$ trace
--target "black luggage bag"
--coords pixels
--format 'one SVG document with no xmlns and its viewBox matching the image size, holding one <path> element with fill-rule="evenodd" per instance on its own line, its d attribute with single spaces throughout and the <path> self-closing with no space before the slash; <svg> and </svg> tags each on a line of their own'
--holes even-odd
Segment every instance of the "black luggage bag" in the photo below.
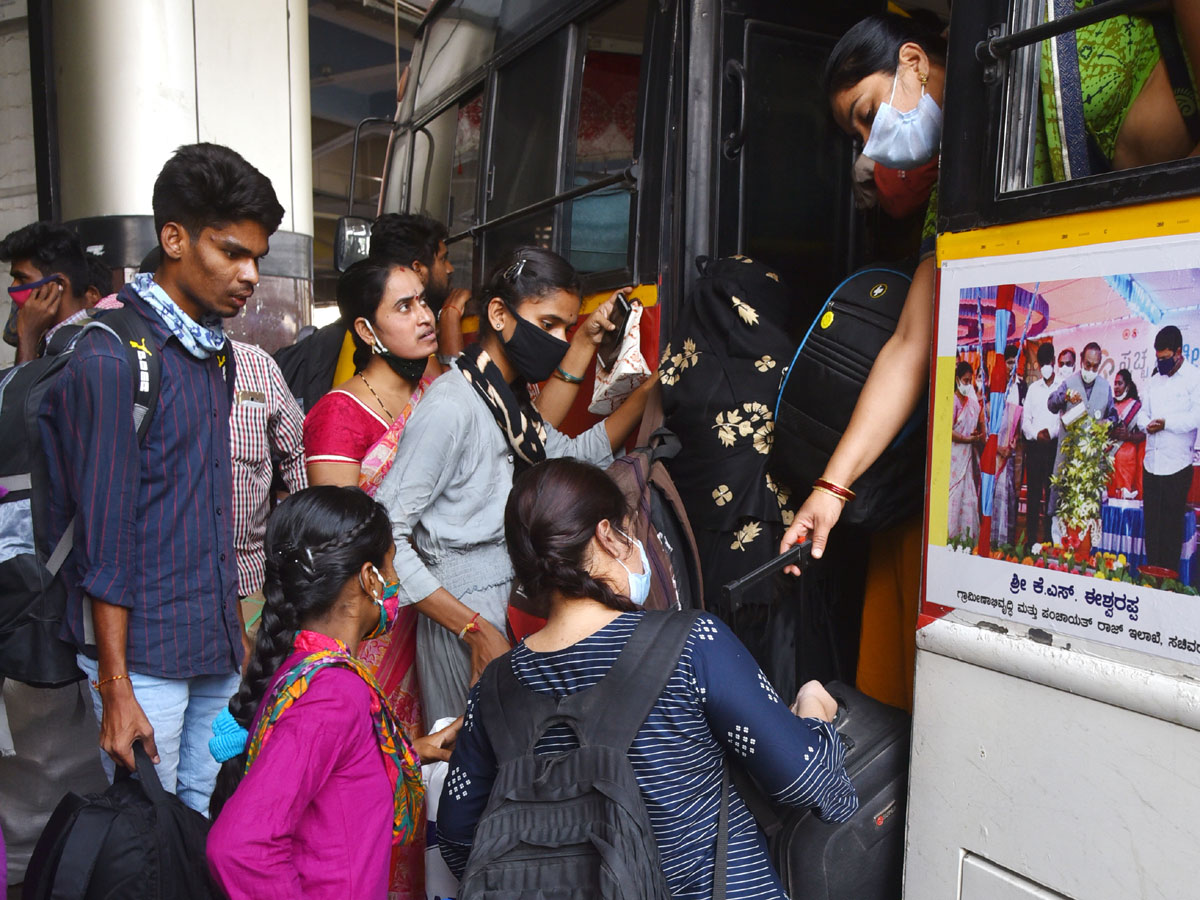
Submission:
<svg viewBox="0 0 1200 900">
<path fill-rule="evenodd" d="M 839 705 L 834 725 L 846 748 L 845 767 L 859 798 L 859 808 L 847 822 L 835 824 L 820 821 L 811 810 L 774 806 L 743 771 L 734 767 L 734 782 L 768 838 L 772 858 L 788 896 L 804 900 L 900 900 L 902 889 L 911 717 L 904 711 L 872 699 L 849 685 L 831 681 L 826 687 Z M 811 544 L 805 541 L 723 589 L 728 603 L 736 602 L 738 595 L 791 563 L 803 569 L 811 560 Z"/>
<path fill-rule="evenodd" d="M 860 806 L 848 822 L 833 825 L 818 820 L 811 810 L 779 810 L 778 828 L 770 841 L 772 856 L 786 891 L 792 897 L 807 900 L 897 900 L 901 897 L 909 752 L 910 718 L 903 710 L 878 702 L 847 685 L 831 682 L 825 687 L 839 703 L 835 726 L 846 747 L 845 768 L 859 796 Z"/>
<path fill-rule="evenodd" d="M 208 875 L 205 851 L 209 822 L 204 815 L 187 807 L 179 798 L 164 789 L 140 741 L 133 744 L 138 778 L 118 765 L 115 782 L 101 794 L 77 795 L 69 792 L 57 806 L 33 851 L 23 888 L 23 900 L 213 900 L 223 895 Z"/>
</svg>

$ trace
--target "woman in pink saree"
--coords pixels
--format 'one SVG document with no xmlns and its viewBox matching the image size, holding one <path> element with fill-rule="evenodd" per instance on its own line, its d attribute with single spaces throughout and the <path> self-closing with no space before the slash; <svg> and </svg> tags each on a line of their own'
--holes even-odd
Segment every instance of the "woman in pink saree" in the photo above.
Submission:
<svg viewBox="0 0 1200 900">
<path fill-rule="evenodd" d="M 424 298 L 424 287 L 416 274 L 404 267 L 367 260 L 355 264 L 343 274 L 338 285 L 338 306 L 355 342 L 355 375 L 318 400 L 304 421 L 304 440 L 310 484 L 357 486 L 372 497 L 391 466 L 406 423 L 441 368 L 433 356 L 437 349 L 436 320 Z M 385 637 L 362 642 L 357 656 L 370 666 L 396 717 L 413 738 L 424 734 L 415 656 L 417 612 L 414 607 L 403 607 L 394 626 Z M 391 900 L 422 900 L 424 896 L 424 825 L 415 843 L 394 848 L 389 888 Z"/>
<path fill-rule="evenodd" d="M 973 371 L 970 364 L 964 361 L 957 364 L 955 372 L 955 391 L 952 436 L 948 528 L 950 538 L 978 538 L 979 528 L 979 478 L 976 448 L 984 439 L 985 434 L 982 419 L 982 409 L 973 384 Z"/>
</svg>

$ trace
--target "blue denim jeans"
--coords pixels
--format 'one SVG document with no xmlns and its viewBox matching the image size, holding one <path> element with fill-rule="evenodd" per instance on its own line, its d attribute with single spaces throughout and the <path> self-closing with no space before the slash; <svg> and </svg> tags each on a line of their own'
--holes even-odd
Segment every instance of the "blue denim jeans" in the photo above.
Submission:
<svg viewBox="0 0 1200 900">
<path fill-rule="evenodd" d="M 177 794 L 186 805 L 206 815 L 219 767 L 208 750 L 212 723 L 220 711 L 225 708 L 240 684 L 240 675 L 235 672 L 225 675 L 199 676 L 186 679 L 171 679 L 147 675 L 130 671 L 130 680 L 137 700 L 151 724 L 160 758 L 156 771 L 164 788 Z M 97 662 L 79 653 L 76 660 L 90 682 L 97 680 Z M 106 753 L 101 752 L 102 763 L 110 782 L 114 776 L 115 764 Z M 92 692 L 97 721 L 102 717 L 102 698 L 93 687 Z"/>
</svg>

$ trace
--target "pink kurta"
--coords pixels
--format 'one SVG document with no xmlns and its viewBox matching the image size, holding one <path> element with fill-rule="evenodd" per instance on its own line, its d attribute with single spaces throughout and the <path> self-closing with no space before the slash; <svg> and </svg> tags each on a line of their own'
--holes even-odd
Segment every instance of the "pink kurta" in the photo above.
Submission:
<svg viewBox="0 0 1200 900">
<path fill-rule="evenodd" d="M 345 900 L 383 900 L 387 897 L 393 814 L 393 782 L 388 778 L 372 718 L 370 688 L 356 672 L 330 666 L 316 674 L 306 692 L 280 717 L 263 749 L 213 825 L 207 843 L 208 864 L 215 878 L 232 900 Z M 280 671 L 287 671 L 307 654 L 297 653 L 289 657 Z"/>
</svg>

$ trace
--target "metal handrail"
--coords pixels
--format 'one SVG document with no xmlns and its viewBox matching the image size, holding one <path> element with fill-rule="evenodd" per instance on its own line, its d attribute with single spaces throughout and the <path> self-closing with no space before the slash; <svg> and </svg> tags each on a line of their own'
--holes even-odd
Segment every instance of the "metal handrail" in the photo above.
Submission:
<svg viewBox="0 0 1200 900">
<path fill-rule="evenodd" d="M 1132 12 L 1166 8 L 1167 4 L 1160 0 L 1105 0 L 1085 9 L 1039 25 L 1011 34 L 1001 34 L 976 43 L 976 57 L 981 63 L 992 64 L 1001 61 L 1018 49 L 1120 15 Z"/>
<path fill-rule="evenodd" d="M 620 184 L 636 186 L 639 172 L 636 162 L 621 172 L 571 189 L 527 205 L 521 208 L 490 220 L 473 226 L 449 237 L 445 243 L 450 244 L 465 238 L 477 236 L 483 232 L 509 223 L 557 205 L 564 202 L 604 188 Z"/>
</svg>

